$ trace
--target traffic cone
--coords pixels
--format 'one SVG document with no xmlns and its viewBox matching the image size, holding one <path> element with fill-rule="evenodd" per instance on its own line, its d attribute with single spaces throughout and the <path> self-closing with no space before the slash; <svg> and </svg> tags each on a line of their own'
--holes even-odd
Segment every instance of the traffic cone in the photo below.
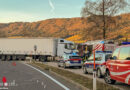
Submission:
<svg viewBox="0 0 130 90">
<path fill-rule="evenodd" d="M 3 85 L 5 86 L 9 86 L 8 85 L 6 78 L 7 77 L 3 77 L 2 82 L 3 80 Z"/>
</svg>

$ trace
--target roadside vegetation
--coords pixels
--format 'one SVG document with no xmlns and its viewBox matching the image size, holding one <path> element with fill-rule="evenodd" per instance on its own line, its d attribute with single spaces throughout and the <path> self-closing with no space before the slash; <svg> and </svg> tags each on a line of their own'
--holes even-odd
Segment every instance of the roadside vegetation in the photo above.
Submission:
<svg viewBox="0 0 130 90">
<path fill-rule="evenodd" d="M 39 67 L 45 70 L 51 71 L 59 75 L 71 80 L 87 88 L 91 90 L 93 89 L 93 80 L 89 78 L 85 77 L 81 75 L 76 74 L 69 71 L 68 71 L 58 68 L 43 64 L 43 63 L 32 62 L 31 65 L 34 65 Z M 102 83 L 98 81 L 97 82 L 97 90 L 120 90 L 110 85 L 103 83 Z"/>
</svg>

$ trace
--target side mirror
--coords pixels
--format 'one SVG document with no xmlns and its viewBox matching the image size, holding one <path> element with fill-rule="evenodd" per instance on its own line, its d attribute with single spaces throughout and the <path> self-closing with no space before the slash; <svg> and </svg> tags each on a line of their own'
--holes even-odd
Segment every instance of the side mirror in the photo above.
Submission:
<svg viewBox="0 0 130 90">
<path fill-rule="evenodd" d="M 127 57 L 126 60 L 130 60 L 130 57 Z"/>
<path fill-rule="evenodd" d="M 109 58 L 112 60 L 117 60 L 117 57 L 115 56 Z"/>
<path fill-rule="evenodd" d="M 111 57 L 108 59 L 113 59 L 113 57 Z"/>
<path fill-rule="evenodd" d="M 115 56 L 113 56 L 113 59 L 116 60 L 118 58 Z"/>
</svg>

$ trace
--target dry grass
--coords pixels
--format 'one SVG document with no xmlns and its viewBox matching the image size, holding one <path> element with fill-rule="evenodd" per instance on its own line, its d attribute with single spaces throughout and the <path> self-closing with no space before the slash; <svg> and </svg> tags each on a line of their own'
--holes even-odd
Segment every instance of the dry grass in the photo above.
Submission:
<svg viewBox="0 0 130 90">
<path fill-rule="evenodd" d="M 91 79 L 78 74 L 73 73 L 69 71 L 68 71 L 58 68 L 46 65 L 41 63 L 37 63 L 33 62 L 32 65 L 37 65 L 43 69 L 46 70 L 50 70 L 56 73 L 69 79 L 73 80 L 73 81 L 78 83 L 85 87 L 90 89 L 91 90 L 93 89 L 93 80 Z M 114 87 L 104 83 L 102 83 L 98 81 L 97 82 L 97 90 L 118 90 L 120 89 L 115 88 Z"/>
</svg>

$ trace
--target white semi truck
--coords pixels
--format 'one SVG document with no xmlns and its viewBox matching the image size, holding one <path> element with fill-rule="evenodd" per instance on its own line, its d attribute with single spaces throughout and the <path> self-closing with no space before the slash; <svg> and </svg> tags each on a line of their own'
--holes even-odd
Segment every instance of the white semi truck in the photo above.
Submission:
<svg viewBox="0 0 130 90">
<path fill-rule="evenodd" d="M 27 56 L 28 57 L 32 57 L 34 59 L 38 59 L 42 61 L 45 60 L 47 60 L 48 57 L 59 57 L 63 55 L 65 53 L 70 53 L 75 51 L 74 48 L 74 44 L 73 42 L 62 39 L 54 38 L 15 38 L 17 39 L 9 38 L 1 38 L 0 41 L 0 60 L 25 60 Z"/>
</svg>

